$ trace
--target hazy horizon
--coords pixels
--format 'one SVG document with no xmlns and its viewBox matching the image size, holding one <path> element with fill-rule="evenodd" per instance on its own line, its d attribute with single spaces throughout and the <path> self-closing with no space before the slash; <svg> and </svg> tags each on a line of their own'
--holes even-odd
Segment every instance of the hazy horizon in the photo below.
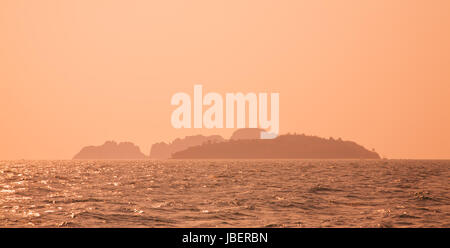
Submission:
<svg viewBox="0 0 450 248">
<path fill-rule="evenodd" d="M 382 157 L 408 159 L 450 159 L 450 31 L 450 1 L 348 1 L 340 2 L 318 1 L 281 1 L 274 4 L 270 1 L 166 1 L 162 2 L 134 1 L 40 1 L 8 0 L 0 2 L 0 35 L 3 41 L 0 50 L 0 160 L 19 159 L 69 159 L 84 146 L 102 144 L 108 140 L 133 142 L 147 155 L 153 143 L 196 134 L 210 135 L 217 134 L 228 139 L 235 129 L 174 129 L 169 121 L 175 107 L 170 104 L 171 96 L 178 91 L 192 95 L 194 84 L 202 84 L 204 92 L 216 92 L 222 95 L 228 92 L 278 92 L 280 96 L 280 134 L 293 133 L 339 138 L 354 141 L 370 150 L 374 148 Z"/>
</svg>

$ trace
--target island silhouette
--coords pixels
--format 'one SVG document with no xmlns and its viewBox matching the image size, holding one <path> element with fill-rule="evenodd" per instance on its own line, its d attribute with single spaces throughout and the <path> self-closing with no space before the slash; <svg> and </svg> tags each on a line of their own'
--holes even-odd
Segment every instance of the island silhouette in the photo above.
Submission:
<svg viewBox="0 0 450 248">
<path fill-rule="evenodd" d="M 282 135 L 274 139 L 255 139 L 231 140 L 219 143 L 211 143 L 193 147 L 187 149 L 173 154 L 171 158 L 178 159 L 380 159 L 380 156 L 374 151 L 370 151 L 354 142 L 331 138 L 326 139 L 315 136 L 289 134 L 287 135 Z"/>
<path fill-rule="evenodd" d="M 145 159 L 148 157 L 141 152 L 139 147 L 130 142 L 124 142 L 118 143 L 114 141 L 106 141 L 103 145 L 99 146 L 88 146 L 81 149 L 81 151 L 74 156 L 73 159 Z"/>
<path fill-rule="evenodd" d="M 153 144 L 151 148 L 150 154 L 150 158 L 160 159 L 164 159 L 171 158 L 172 154 L 176 152 L 184 150 L 190 147 L 201 145 L 206 142 L 211 142 L 213 143 L 226 141 L 222 136 L 218 135 L 205 136 L 203 135 L 196 135 L 194 136 L 187 136 L 184 138 L 178 138 L 173 141 L 169 143 L 161 142 Z"/>
<path fill-rule="evenodd" d="M 232 135 L 231 134 L 230 140 L 239 140 L 256 139 L 260 139 L 261 135 L 261 131 L 262 132 L 266 131 L 264 129 L 254 128 L 244 128 L 236 130 Z"/>
<path fill-rule="evenodd" d="M 212 159 L 243 159 L 272 158 L 276 159 L 291 158 L 314 159 L 352 159 L 356 158 L 377 159 L 381 157 L 374 151 L 370 151 L 352 141 L 344 141 L 341 139 L 334 139 L 332 138 L 326 139 L 315 136 L 299 135 L 282 135 L 274 139 L 247 139 L 233 140 L 217 143 L 208 143 L 197 146 L 191 147 L 185 150 L 174 153 L 171 158 L 180 159 L 203 159 L 207 158 Z"/>
<path fill-rule="evenodd" d="M 340 138 L 336 139 L 332 138 L 327 139 L 315 136 L 310 136 L 303 134 L 288 134 L 279 136 L 273 139 L 260 139 L 260 134 L 263 129 L 247 128 L 236 130 L 228 140 L 219 135 L 206 136 L 202 135 L 187 136 L 183 138 L 178 138 L 169 143 L 161 142 L 153 144 L 149 156 L 142 153 L 139 147 L 130 142 L 126 142 L 118 143 L 114 141 L 108 141 L 100 146 L 89 146 L 82 148 L 80 152 L 75 155 L 73 159 L 167 159 L 171 158 L 176 159 L 380 159 L 380 155 L 373 150 L 371 151 L 352 141 L 345 141 Z"/>
</svg>

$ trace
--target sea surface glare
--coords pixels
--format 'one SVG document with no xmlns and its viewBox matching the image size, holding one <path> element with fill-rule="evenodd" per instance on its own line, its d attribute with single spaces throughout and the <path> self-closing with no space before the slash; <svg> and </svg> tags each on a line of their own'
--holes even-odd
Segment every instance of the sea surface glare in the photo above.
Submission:
<svg viewBox="0 0 450 248">
<path fill-rule="evenodd" d="M 64 161 L 0 161 L 0 227 L 446 227 L 450 227 L 450 161 L 426 160 L 178 160 L 98 161 L 68 160 Z"/>
</svg>

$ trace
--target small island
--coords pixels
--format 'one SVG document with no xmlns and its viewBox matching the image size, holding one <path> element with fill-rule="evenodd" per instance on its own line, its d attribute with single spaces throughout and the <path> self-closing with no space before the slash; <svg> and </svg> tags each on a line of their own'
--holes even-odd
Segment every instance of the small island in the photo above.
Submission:
<svg viewBox="0 0 450 248">
<path fill-rule="evenodd" d="M 73 159 L 128 159 L 132 160 L 137 159 L 145 159 L 148 157 L 141 152 L 139 147 L 130 142 L 124 142 L 118 143 L 114 141 L 106 141 L 103 145 L 99 146 L 89 146 L 82 148 L 80 152 L 75 155 Z"/>
<path fill-rule="evenodd" d="M 155 159 L 166 159 L 171 158 L 172 154 L 176 152 L 184 150 L 190 147 L 201 145 L 204 143 L 213 143 L 226 141 L 223 137 L 219 135 L 212 135 L 208 136 L 200 135 L 195 135 L 193 136 L 187 136 L 184 138 L 178 138 L 169 143 L 161 142 L 153 144 L 151 148 L 150 154 L 150 158 Z"/>
</svg>

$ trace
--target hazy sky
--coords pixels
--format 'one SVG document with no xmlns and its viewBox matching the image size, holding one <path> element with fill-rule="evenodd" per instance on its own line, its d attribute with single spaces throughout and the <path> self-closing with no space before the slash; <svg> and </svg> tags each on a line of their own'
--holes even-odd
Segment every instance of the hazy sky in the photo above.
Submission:
<svg viewBox="0 0 450 248">
<path fill-rule="evenodd" d="M 101 145 L 105 140 L 130 141 L 140 146 L 144 153 L 148 154 L 152 143 L 192 134 L 221 134 L 228 138 L 233 129 L 173 129 L 169 119 L 175 107 L 170 105 L 170 98 L 174 93 L 182 91 L 192 94 L 194 84 L 203 84 L 204 92 L 280 92 L 280 133 L 294 132 L 353 140 L 390 158 L 450 158 L 450 0 L 298 1 L 210 1 L 129 1 L 96 0 L 60 1 L 37 1 L 1 0 L 0 5 L 0 159 L 42 159 L 71 158 L 84 145 Z"/>
</svg>

